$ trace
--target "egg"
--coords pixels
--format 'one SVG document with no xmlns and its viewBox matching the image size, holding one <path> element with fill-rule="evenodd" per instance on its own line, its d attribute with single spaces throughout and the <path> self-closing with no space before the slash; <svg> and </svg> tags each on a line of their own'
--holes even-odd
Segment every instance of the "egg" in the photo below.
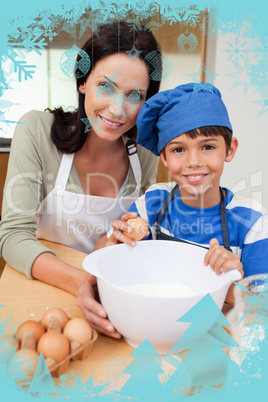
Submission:
<svg viewBox="0 0 268 402">
<path fill-rule="evenodd" d="M 57 317 L 60 325 L 61 330 L 63 330 L 64 327 L 69 320 L 69 318 L 65 312 L 65 311 L 60 308 L 49 308 L 44 314 L 41 320 L 41 323 L 46 330 L 48 329 L 50 317 Z"/>
<path fill-rule="evenodd" d="M 76 341 L 80 343 L 80 345 L 83 345 L 92 339 L 92 330 L 90 326 L 86 320 L 82 318 L 76 317 L 78 318 L 73 318 L 69 320 L 64 329 L 63 334 L 67 337 L 70 342 Z"/>
<path fill-rule="evenodd" d="M 30 320 L 26 321 L 19 326 L 16 331 L 21 337 L 25 337 L 30 331 L 34 336 L 36 343 L 44 333 L 45 331 L 44 327 L 38 322 L 34 320 Z"/>
<path fill-rule="evenodd" d="M 12 372 L 20 370 L 21 371 L 23 375 L 29 376 L 33 376 L 38 361 L 39 355 L 36 351 L 28 348 L 24 348 L 14 353 L 10 360 L 8 364 L 8 370 Z"/>
<path fill-rule="evenodd" d="M 52 332 L 47 332 L 41 336 L 37 345 L 37 352 L 40 353 L 42 352 L 45 359 L 49 358 L 53 359 L 57 364 L 62 361 L 68 356 L 70 347 L 69 342 L 65 335 L 61 333 L 50 331 Z"/>
<path fill-rule="evenodd" d="M 133 231 L 130 233 L 123 231 L 123 234 L 136 241 L 138 241 L 142 239 L 147 236 L 148 230 L 148 225 L 146 221 L 142 218 L 140 217 L 136 217 L 138 218 L 132 218 L 126 221 L 128 222 L 125 222 L 133 228 Z"/>
</svg>

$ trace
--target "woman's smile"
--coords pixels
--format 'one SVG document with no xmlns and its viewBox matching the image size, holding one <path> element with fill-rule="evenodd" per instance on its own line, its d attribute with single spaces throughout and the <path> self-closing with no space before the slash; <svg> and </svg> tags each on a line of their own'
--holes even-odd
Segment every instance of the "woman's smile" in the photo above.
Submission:
<svg viewBox="0 0 268 402">
<path fill-rule="evenodd" d="M 107 118 L 101 115 L 99 115 L 100 119 L 104 122 L 104 124 L 108 125 L 111 129 L 115 129 L 122 126 L 125 123 L 120 122 L 110 119 Z"/>
</svg>

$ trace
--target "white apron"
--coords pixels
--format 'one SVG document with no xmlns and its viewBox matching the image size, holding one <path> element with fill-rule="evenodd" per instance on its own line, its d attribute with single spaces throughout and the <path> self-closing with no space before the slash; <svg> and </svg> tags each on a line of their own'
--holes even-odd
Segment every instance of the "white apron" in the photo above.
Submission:
<svg viewBox="0 0 268 402">
<path fill-rule="evenodd" d="M 61 163 L 54 188 L 41 203 L 40 210 L 38 214 L 39 222 L 36 237 L 52 241 L 63 244 L 86 253 L 93 252 L 96 241 L 105 234 L 111 228 L 111 224 L 114 219 L 120 219 L 122 214 L 126 212 L 130 206 L 139 196 L 141 181 L 141 169 L 136 148 L 132 140 L 128 140 L 128 138 L 123 138 L 124 143 L 126 144 L 131 166 L 133 171 L 136 184 L 135 188 L 131 195 L 124 197 L 112 198 L 73 193 L 65 190 L 73 162 L 74 154 L 63 154 Z"/>
</svg>

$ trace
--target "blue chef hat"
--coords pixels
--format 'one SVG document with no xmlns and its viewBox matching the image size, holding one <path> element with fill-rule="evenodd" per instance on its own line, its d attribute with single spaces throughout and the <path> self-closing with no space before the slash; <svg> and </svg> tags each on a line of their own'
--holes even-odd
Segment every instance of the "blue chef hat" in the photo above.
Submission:
<svg viewBox="0 0 268 402">
<path fill-rule="evenodd" d="M 205 126 L 221 126 L 229 128 L 232 132 L 232 127 L 229 118 L 227 110 L 221 98 L 221 94 L 219 90 L 211 84 L 201 84 L 189 83 L 177 87 L 173 89 L 161 92 L 148 99 L 141 108 L 137 120 L 137 127 L 138 131 L 137 138 L 137 142 L 152 152 L 157 155 L 172 139 L 188 131 Z"/>
</svg>

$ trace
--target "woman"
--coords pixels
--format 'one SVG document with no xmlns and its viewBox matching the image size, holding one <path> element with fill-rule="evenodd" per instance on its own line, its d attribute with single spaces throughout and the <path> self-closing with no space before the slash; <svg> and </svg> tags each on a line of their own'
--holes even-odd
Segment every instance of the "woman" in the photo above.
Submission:
<svg viewBox="0 0 268 402">
<path fill-rule="evenodd" d="M 100 27 L 98 31 L 83 47 L 91 59 L 91 67 L 87 74 L 76 80 L 80 104 L 76 112 L 64 112 L 61 108 L 48 112 L 33 111 L 24 115 L 16 129 L 13 137 L 2 208 L 2 220 L 0 228 L 0 251 L 2 256 L 9 264 L 29 277 L 38 279 L 77 295 L 82 285 L 83 299 L 90 300 L 94 297 L 93 289 L 94 279 L 88 273 L 73 267 L 58 259 L 52 251 L 42 245 L 36 238 L 50 240 L 67 245 L 87 253 L 93 251 L 96 241 L 106 234 L 114 219 L 119 218 L 145 189 L 155 181 L 158 159 L 152 157 L 149 151 L 135 145 L 136 127 L 136 119 L 140 108 L 145 101 L 159 90 L 159 81 L 153 81 L 150 77 L 152 66 L 146 60 L 158 50 L 158 45 L 150 31 L 136 28 L 125 23 L 115 23 Z M 112 333 L 115 337 L 119 336 L 104 318 L 100 327 L 97 323 L 94 327 L 105 333 Z M 79 297 L 78 303 L 84 312 L 88 311 Z M 85 122 L 88 117 L 90 129 L 87 133 Z M 81 77 L 81 71 L 77 69 L 77 77 Z"/>
</svg>

